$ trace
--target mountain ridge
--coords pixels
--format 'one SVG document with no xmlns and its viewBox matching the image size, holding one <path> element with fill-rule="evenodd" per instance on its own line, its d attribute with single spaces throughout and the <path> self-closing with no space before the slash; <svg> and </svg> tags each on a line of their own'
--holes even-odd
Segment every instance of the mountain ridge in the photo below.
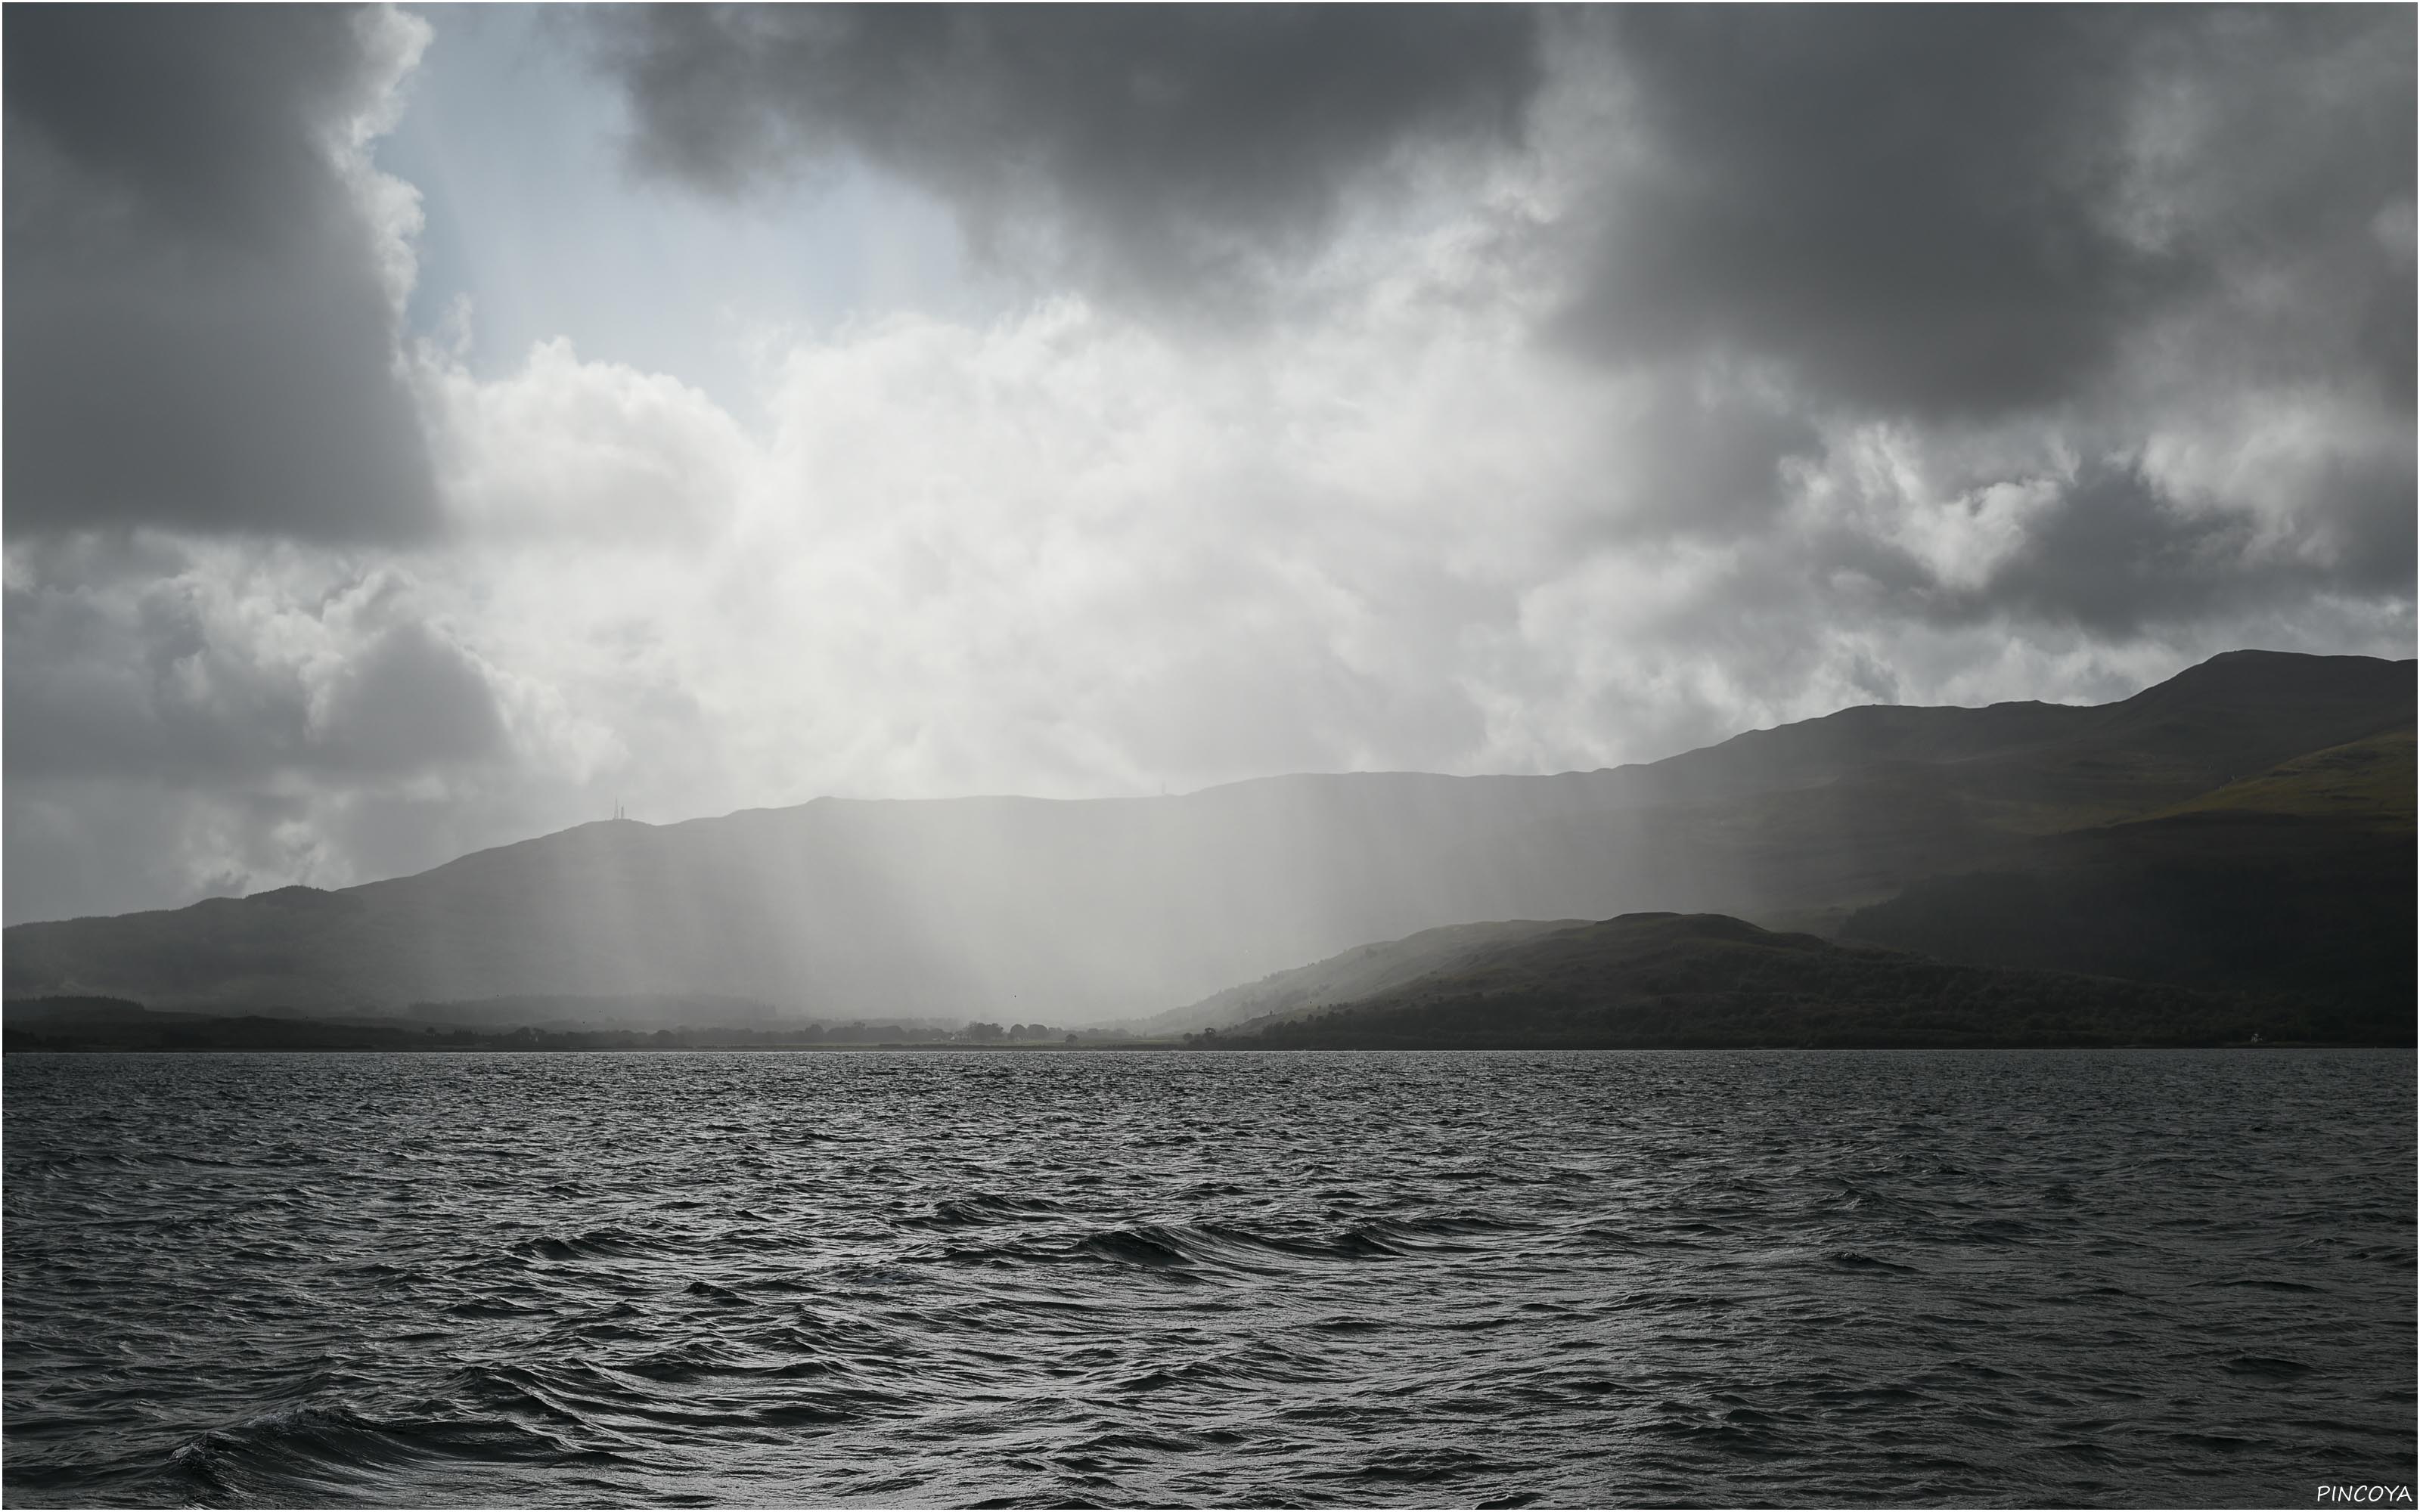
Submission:
<svg viewBox="0 0 2420 1512">
<path fill-rule="evenodd" d="M 1224 784 L 1176 797 L 829 799 L 660 825 L 605 820 L 469 854 L 420 873 L 329 891 L 293 887 L 142 914 L 22 924 L 7 931 L 8 992 L 125 996 L 157 1004 L 390 1011 L 408 1002 L 640 993 L 749 997 L 803 1015 L 955 1015 L 1077 1024 L 1135 1019 L 1368 943 L 1481 919 L 1601 918 L 1653 907 L 1834 925 L 1923 879 L 2004 859 L 2033 838 L 2183 801 L 2264 756 L 2272 763 L 2412 720 L 2412 662 L 2233 652 L 2111 705 L 2007 702 L 1976 709 L 1862 705 L 1647 764 L 1555 775 L 1297 774 Z"/>
</svg>

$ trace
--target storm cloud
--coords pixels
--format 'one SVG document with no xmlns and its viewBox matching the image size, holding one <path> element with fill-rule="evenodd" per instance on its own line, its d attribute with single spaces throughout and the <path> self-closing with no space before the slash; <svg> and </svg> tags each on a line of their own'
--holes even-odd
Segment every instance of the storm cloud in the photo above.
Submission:
<svg viewBox="0 0 2420 1512">
<path fill-rule="evenodd" d="M 2312 310 L 2345 310 L 2345 328 L 2284 332 L 2288 358 L 2341 358 L 2346 336 L 2379 337 L 2371 377 L 2409 393 L 2412 281 L 2380 239 L 2381 218 L 2410 218 L 2413 164 L 2409 112 L 2413 19 L 2410 10 L 2301 8 L 2286 12 L 2185 8 L 1734 9 L 1626 8 L 1601 15 L 1617 104 L 1580 228 L 1581 284 L 1567 316 L 1571 335 L 1613 358 L 1712 347 L 1783 363 L 1817 400 L 1892 413 L 1968 415 L 2077 403 L 2156 322 L 2234 298 L 2254 275 L 2319 276 Z"/>
<path fill-rule="evenodd" d="M 2413 632 L 2413 18 L 2409 8 L 1411 8 L 1364 7 L 336 11 L 8 12 L 7 867 L 10 919 L 392 874 L 628 807 L 650 821 L 840 795 L 1136 795 L 1295 770 L 1546 771 L 1641 760 L 1861 701 L 2109 700 L 2235 647 L 2409 655 Z M 749 302 L 790 243 L 819 303 Z M 706 331 L 687 348 L 642 325 L 671 311 Z M 727 354 L 712 383 L 672 352 Z"/>
<path fill-rule="evenodd" d="M 597 54 L 626 85 L 636 119 L 632 153 L 641 167 L 722 192 L 740 191 L 852 152 L 932 186 L 958 206 L 980 242 L 1042 249 L 1052 268 L 1160 295 L 1226 294 L 1311 250 L 1335 226 L 1346 193 L 1423 149 L 1514 147 L 1544 72 L 1538 11 L 1498 7 L 671 7 L 595 12 Z"/>
<path fill-rule="evenodd" d="M 2319 323 L 2289 343 L 2335 360 L 2347 342 L 2365 348 L 2372 377 L 2409 393 L 2412 302 L 2406 263 L 2414 158 L 2408 116 L 2414 18 L 2397 8 L 1872 8 L 1782 9 L 1641 6 L 1575 13 L 1509 8 L 669 8 L 608 11 L 596 19 L 597 53 L 632 104 L 634 161 L 645 170 L 729 193 L 854 151 L 928 184 L 981 227 L 1023 216 L 1074 245 L 1065 269 L 1157 286 L 1225 276 L 1244 253 L 1298 253 L 1339 229 L 1338 203 L 1421 151 L 1567 152 L 1568 201 L 1505 231 L 1524 272 L 1566 285 L 1560 333 L 1612 360 L 1720 353 L 1780 363 L 1820 401 L 1895 413 L 1967 415 L 2073 401 L 2149 324 L 2263 275 L 2331 279 Z M 1564 98 L 1581 101 L 1581 129 L 1547 140 Z"/>
<path fill-rule="evenodd" d="M 1542 353 L 1566 353 L 1633 383 L 1581 541 L 1668 533 L 1745 542 L 1783 527 L 1789 471 L 1822 475 L 1827 445 L 1880 424 L 1965 477 L 1948 494 L 1901 506 L 1957 513 L 1993 486 L 2040 493 L 2004 572 L 1946 583 L 1901 552 L 1910 613 L 2013 616 L 2124 632 L 2283 593 L 2392 591 L 2409 565 L 2412 506 L 2412 12 L 2388 8 L 1864 8 L 1790 10 L 1652 6 L 1591 11 L 1289 10 L 647 10 L 605 16 L 597 54 L 631 101 L 636 162 L 709 192 L 727 192 L 852 151 L 918 178 L 984 227 L 1010 210 L 1040 223 L 1098 298 L 1218 296 L 1243 266 L 1263 273 L 1357 234 L 1337 206 L 1379 189 L 1417 200 L 1401 165 L 1449 150 L 1497 163 L 1493 196 L 1458 183 L 1477 250 L 1450 296 L 1527 309 Z M 1847 561 L 1900 550 L 1869 532 L 1845 543 Z"/>
<path fill-rule="evenodd" d="M 360 149 L 373 116 L 418 50 L 419 31 L 395 14 L 331 8 L 91 7 L 14 9 L 6 17 L 6 253 L 10 294 L 5 341 L 7 522 L 9 532 L 147 525 L 328 540 L 412 538 L 432 531 L 438 515 L 419 416 L 398 359 L 398 303 L 411 273 L 397 234 L 411 223 L 408 191 L 380 207 Z"/>
</svg>

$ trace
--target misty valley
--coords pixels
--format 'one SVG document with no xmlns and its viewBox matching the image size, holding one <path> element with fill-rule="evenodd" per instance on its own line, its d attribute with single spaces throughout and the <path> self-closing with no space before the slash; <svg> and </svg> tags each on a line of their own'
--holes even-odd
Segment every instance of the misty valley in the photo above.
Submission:
<svg viewBox="0 0 2420 1512">
<path fill-rule="evenodd" d="M 423 874 L 327 893 L 301 887 L 159 913 L 12 926 L 7 933 L 8 1041 L 13 1048 L 560 1049 L 869 1046 L 1383 1048 L 1921 1047 L 2412 1043 L 2414 663 L 2249 652 L 2226 655 L 2117 704 L 1851 709 L 1645 765 L 1527 779 L 1377 774 L 1271 779 L 1169 799 L 819 802 L 660 826 L 613 820 L 468 856 Z"/>
</svg>

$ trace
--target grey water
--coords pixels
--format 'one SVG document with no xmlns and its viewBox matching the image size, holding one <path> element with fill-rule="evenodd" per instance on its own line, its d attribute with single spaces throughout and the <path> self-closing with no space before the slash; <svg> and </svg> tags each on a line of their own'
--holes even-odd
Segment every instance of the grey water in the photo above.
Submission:
<svg viewBox="0 0 2420 1512">
<path fill-rule="evenodd" d="M 2414 1058 L 2409 1051 L 2077 1053 L 11 1055 L 5 1067 L 5 1493 L 10 1504 L 1739 1504 L 2310 1505 L 2320 1483 L 2411 1483 L 2415 1455 Z"/>
</svg>

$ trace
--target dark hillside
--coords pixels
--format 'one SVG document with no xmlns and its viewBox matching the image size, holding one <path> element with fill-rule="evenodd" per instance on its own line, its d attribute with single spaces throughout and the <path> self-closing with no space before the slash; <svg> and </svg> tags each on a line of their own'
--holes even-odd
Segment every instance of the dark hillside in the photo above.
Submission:
<svg viewBox="0 0 2420 1512">
<path fill-rule="evenodd" d="M 2234 781 L 2293 757 L 2411 725 L 2415 691 L 2415 661 L 2244 651 L 2222 654 L 2128 700 L 2098 709 L 2090 733 L 2074 743 L 2078 756 L 2106 756 L 2118 751 L 2144 751 L 2194 770 L 2206 788 Z"/>
<path fill-rule="evenodd" d="M 1631 915 L 1493 949 L 1459 966 L 1365 998 L 1202 1039 L 1229 1048 L 1439 1048 L 1953 1047 L 2228 1043 L 2251 1039 L 2411 1042 L 2411 1019 L 2334 1014 L 2312 1008 L 2169 986 L 2055 973 L 1958 965 L 1896 951 L 1834 945 L 1807 935 L 1771 933 L 1723 916 Z"/>
<path fill-rule="evenodd" d="M 1404 939 L 1360 946 L 1312 964 L 1277 973 L 1133 1025 L 1134 1033 L 1163 1035 L 1295 1012 L 1311 1006 L 1361 997 L 1463 962 L 1493 946 L 1579 926 L 1585 920 L 1564 919 L 1552 921 L 1520 920 L 1447 926 L 1419 933 Z"/>
<path fill-rule="evenodd" d="M 2414 868 L 2411 838 L 2342 821 L 2262 812 L 2224 810 L 2184 814 L 2044 839 L 2009 868 L 1931 879 L 1851 917 L 1842 936 L 1966 963 L 2096 973 L 2211 987 L 2304 995 L 2408 1007 L 2414 1001 Z"/>
<path fill-rule="evenodd" d="M 2310 753 L 2205 794 L 2149 819 L 2044 837 L 1978 870 L 1926 879 L 1851 917 L 1842 936 L 1969 963 L 2095 973 L 2408 1008 L 2414 998 L 2413 736 L 2408 726 Z"/>
</svg>

